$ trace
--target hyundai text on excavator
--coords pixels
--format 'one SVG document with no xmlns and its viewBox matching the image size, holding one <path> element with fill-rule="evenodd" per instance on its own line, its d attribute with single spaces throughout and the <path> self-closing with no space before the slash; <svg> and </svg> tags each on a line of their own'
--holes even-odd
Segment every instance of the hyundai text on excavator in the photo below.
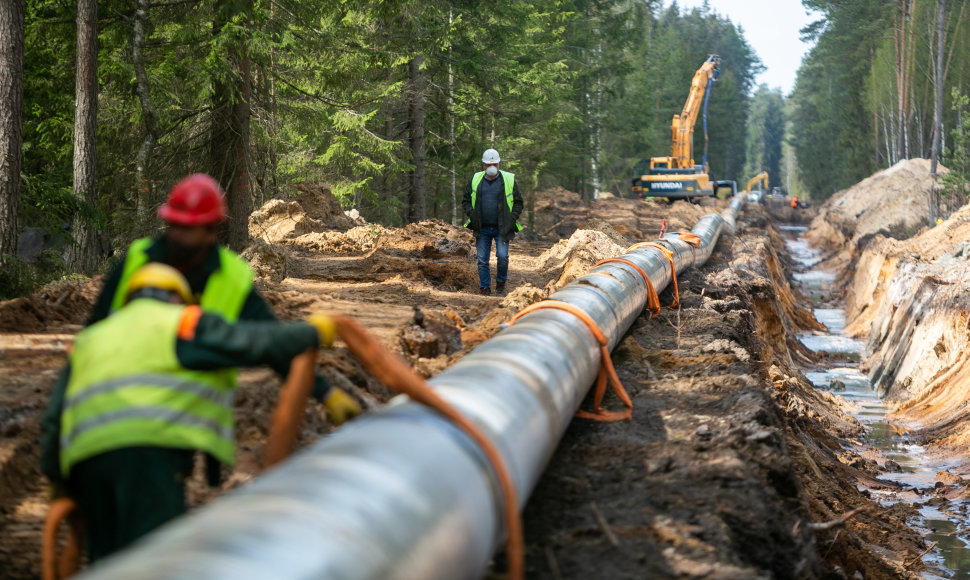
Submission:
<svg viewBox="0 0 970 580">
<path fill-rule="evenodd" d="M 632 193 L 638 197 L 665 197 L 669 200 L 711 196 L 715 193 L 715 183 L 711 181 L 708 169 L 706 147 L 706 112 L 711 86 L 718 79 L 720 58 L 712 54 L 694 74 L 689 94 L 681 113 L 673 117 L 671 129 L 672 145 L 671 155 L 667 157 L 654 157 L 649 160 L 649 168 L 644 160 L 637 165 L 639 175 L 632 180 Z M 705 151 L 701 164 L 695 165 L 692 152 L 694 126 L 702 105 L 704 112 Z"/>
</svg>

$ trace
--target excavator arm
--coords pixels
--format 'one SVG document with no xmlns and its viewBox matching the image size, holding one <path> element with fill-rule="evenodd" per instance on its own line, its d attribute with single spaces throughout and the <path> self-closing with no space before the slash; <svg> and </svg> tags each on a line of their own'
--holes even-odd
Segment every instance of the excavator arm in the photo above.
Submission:
<svg viewBox="0 0 970 580">
<path fill-rule="evenodd" d="M 764 182 L 763 183 L 762 191 L 767 192 L 769 189 L 769 177 L 766 171 L 764 171 L 753 177 L 748 181 L 744 191 L 746 193 L 751 191 L 753 186 L 760 182 Z"/>
<path fill-rule="evenodd" d="M 694 161 L 692 151 L 694 126 L 707 90 L 718 76 L 720 59 L 717 55 L 711 55 L 696 72 L 692 80 L 690 91 L 681 113 L 674 116 L 671 127 L 673 168 L 684 169 L 694 168 Z"/>
</svg>

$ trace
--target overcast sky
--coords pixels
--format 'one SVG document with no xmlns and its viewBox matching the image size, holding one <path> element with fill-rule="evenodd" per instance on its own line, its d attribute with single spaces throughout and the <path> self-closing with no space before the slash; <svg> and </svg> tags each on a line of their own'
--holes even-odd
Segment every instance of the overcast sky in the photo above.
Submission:
<svg viewBox="0 0 970 580">
<path fill-rule="evenodd" d="M 800 0 L 708 0 L 708 4 L 716 12 L 742 27 L 747 42 L 756 52 L 767 70 L 757 78 L 758 84 L 764 83 L 772 87 L 780 87 L 785 95 L 789 95 L 794 87 L 795 78 L 803 55 L 810 49 L 811 45 L 801 42 L 799 29 L 819 18 L 808 15 Z M 681 9 L 701 6 L 704 0 L 676 0 Z M 664 5 L 669 6 L 672 2 L 665 0 Z"/>
</svg>

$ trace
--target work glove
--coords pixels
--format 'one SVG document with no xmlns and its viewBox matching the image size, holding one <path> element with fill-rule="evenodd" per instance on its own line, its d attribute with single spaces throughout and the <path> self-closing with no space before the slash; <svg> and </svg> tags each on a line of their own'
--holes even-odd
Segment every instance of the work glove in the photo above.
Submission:
<svg viewBox="0 0 970 580">
<path fill-rule="evenodd" d="M 348 420 L 361 414 L 362 410 L 360 406 L 355 399 L 339 388 L 332 387 L 324 400 L 324 404 L 328 411 L 332 422 L 336 425 L 340 425 Z"/>
<path fill-rule="evenodd" d="M 331 348 L 337 336 L 337 327 L 335 321 L 328 315 L 321 313 L 313 313 L 306 318 L 306 322 L 313 326 L 317 329 L 319 337 L 319 347 Z"/>
</svg>

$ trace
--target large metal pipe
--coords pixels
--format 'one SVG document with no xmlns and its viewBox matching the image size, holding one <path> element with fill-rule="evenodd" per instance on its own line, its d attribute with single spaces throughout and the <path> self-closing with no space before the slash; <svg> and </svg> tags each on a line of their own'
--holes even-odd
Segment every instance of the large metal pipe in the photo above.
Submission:
<svg viewBox="0 0 970 580">
<path fill-rule="evenodd" d="M 370 413 L 317 442 L 267 474 L 155 532 L 129 550 L 90 569 L 84 578 L 311 579 L 453 579 L 481 577 L 504 533 L 500 493 L 492 470 L 472 440 L 431 410 L 399 397 L 381 410 Z M 430 381 L 435 390 L 484 431 L 502 453 L 524 505 L 601 365 L 599 346 L 586 326 L 570 313 L 545 308 L 525 316 Z M 609 261 L 563 288 L 550 297 L 582 308 L 601 327 L 612 349 L 645 307 L 648 291 L 640 274 L 629 265 Z M 702 241 L 696 249 L 669 233 L 662 242 L 671 249 L 677 272 L 706 262 L 728 218 L 732 224 L 741 204 L 733 204 L 723 215 L 705 215 L 692 230 Z M 658 292 L 671 282 L 671 266 L 662 253 L 648 246 L 623 255 L 647 273 Z"/>
</svg>

